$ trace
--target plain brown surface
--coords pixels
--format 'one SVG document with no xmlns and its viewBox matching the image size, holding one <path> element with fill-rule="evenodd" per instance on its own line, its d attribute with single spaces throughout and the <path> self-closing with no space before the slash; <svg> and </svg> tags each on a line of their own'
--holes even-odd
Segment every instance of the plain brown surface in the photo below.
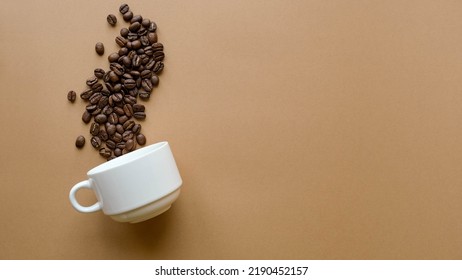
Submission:
<svg viewBox="0 0 462 280">
<path fill-rule="evenodd" d="M 79 214 L 68 203 L 69 188 L 85 178 L 86 171 L 104 161 L 88 143 L 82 151 L 74 147 L 75 136 L 82 134 L 89 138 L 89 126 L 80 122 L 85 103 L 79 99 L 72 105 L 65 97 L 71 88 L 80 93 L 95 67 L 108 68 L 107 60 L 94 52 L 95 42 L 102 41 L 106 47 L 106 55 L 116 50 L 115 37 L 124 24 L 118 11 L 119 1 L 27 1 L 5 0 L 0 11 L 0 31 L 2 38 L 0 53 L 1 116 L 0 161 L 0 259 L 439 259 L 462 259 L 462 1 L 137 1 L 129 4 L 134 12 L 157 21 L 159 39 L 166 47 L 165 69 L 160 78 L 160 85 L 146 105 L 148 118 L 142 123 L 149 144 L 166 139 L 170 142 L 184 181 L 182 194 L 171 210 L 152 220 L 136 225 L 116 223 L 101 213 Z M 119 22 L 114 29 L 105 22 L 109 12 L 117 15 Z M 92 193 L 82 191 L 78 197 L 88 205 L 95 201 Z"/>
</svg>

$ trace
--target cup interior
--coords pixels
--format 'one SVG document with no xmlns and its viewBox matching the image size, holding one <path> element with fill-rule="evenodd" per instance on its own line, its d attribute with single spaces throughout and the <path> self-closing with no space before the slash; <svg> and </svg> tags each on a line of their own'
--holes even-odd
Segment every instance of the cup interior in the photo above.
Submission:
<svg viewBox="0 0 462 280">
<path fill-rule="evenodd" d="M 126 164 L 127 164 L 154 152 L 169 144 L 166 142 L 158 142 L 160 143 L 153 144 L 134 151 L 121 156 L 99 165 L 95 167 L 88 172 L 88 175 L 91 175 L 103 172 L 110 169 Z"/>
</svg>

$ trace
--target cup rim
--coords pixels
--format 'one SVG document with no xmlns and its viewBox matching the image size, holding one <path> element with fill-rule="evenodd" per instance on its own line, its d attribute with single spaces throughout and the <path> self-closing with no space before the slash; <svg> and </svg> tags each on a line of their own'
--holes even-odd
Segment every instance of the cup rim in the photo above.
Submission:
<svg viewBox="0 0 462 280">
<path fill-rule="evenodd" d="M 168 141 L 163 141 L 153 144 L 149 145 L 113 159 L 97 166 L 93 168 L 87 172 L 87 176 L 90 176 L 98 174 L 129 164 L 134 161 L 149 155 L 163 148 L 168 145 Z"/>
</svg>

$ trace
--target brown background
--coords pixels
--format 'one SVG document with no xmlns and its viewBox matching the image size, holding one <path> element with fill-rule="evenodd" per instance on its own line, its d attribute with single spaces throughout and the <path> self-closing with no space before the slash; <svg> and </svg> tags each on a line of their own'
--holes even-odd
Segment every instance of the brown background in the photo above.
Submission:
<svg viewBox="0 0 462 280">
<path fill-rule="evenodd" d="M 79 214 L 68 203 L 68 192 L 72 185 L 86 178 L 85 172 L 104 161 L 88 143 L 82 151 L 73 147 L 76 135 L 89 136 L 88 127 L 79 120 L 86 104 L 80 100 L 72 105 L 65 96 L 71 88 L 80 93 L 85 87 L 85 81 L 96 67 L 108 68 L 107 59 L 94 54 L 94 44 L 99 41 L 105 43 L 107 55 L 116 50 L 115 37 L 124 24 L 118 12 L 120 1 L 27 1 L 5 0 L 0 11 L 0 32 L 2 39 L 0 54 L 1 115 L 0 120 L 0 258 L 7 259 L 255 259 L 461 259 L 462 252 L 462 1 L 137 1 L 129 4 L 134 12 L 157 21 L 159 40 L 165 45 L 166 63 L 159 87 L 147 105 L 148 118 L 141 124 L 150 144 L 167 139 L 170 143 L 184 180 L 182 195 L 168 212 L 150 221 L 134 225 L 116 223 L 101 213 Z M 116 14 L 120 22 L 112 29 L 105 20 L 108 13 Z M 95 200 L 91 192 L 82 191 L 78 197 L 88 205 Z"/>
</svg>

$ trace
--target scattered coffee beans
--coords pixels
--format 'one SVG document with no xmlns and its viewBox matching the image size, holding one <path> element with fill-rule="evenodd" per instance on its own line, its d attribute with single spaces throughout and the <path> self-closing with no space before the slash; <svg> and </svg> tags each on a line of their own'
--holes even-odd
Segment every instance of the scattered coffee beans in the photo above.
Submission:
<svg viewBox="0 0 462 280">
<path fill-rule="evenodd" d="M 84 136 L 81 135 L 77 137 L 75 144 L 77 148 L 81 148 L 83 147 L 85 143 L 85 139 Z"/>
<path fill-rule="evenodd" d="M 140 15 L 134 15 L 127 4 L 123 4 L 118 8 L 128 26 L 122 27 L 119 34 L 115 39 L 116 44 L 120 47 L 118 51 L 110 54 L 107 58 L 109 62 L 109 69 L 96 68 L 93 76 L 86 80 L 87 88 L 80 95 L 81 99 L 88 102 L 82 116 L 82 121 L 90 124 L 91 144 L 103 158 L 110 160 L 135 150 L 137 145 L 142 146 L 146 144 L 146 137 L 141 132 L 141 125 L 136 121 L 146 119 L 145 105 L 138 103 L 138 97 L 145 101 L 149 99 L 154 89 L 159 83 L 159 75 L 164 67 L 163 61 L 165 57 L 163 44 L 158 42 L 157 27 L 155 22 Z M 100 55 L 104 55 L 104 45 L 99 41 L 95 46 L 95 51 Z M 116 15 L 108 14 L 107 19 L 108 23 L 113 26 L 117 23 Z M 75 145 L 79 148 L 84 146 L 85 140 L 84 136 L 78 136 Z M 68 94 L 68 101 L 74 102 L 77 94 L 71 90 Z"/>
<path fill-rule="evenodd" d="M 110 13 L 107 17 L 107 19 L 108 23 L 112 26 L 115 26 L 117 22 L 117 19 L 115 15 L 111 14 Z"/>
<path fill-rule="evenodd" d="M 104 54 L 104 47 L 103 43 L 99 42 L 97 44 L 96 42 L 95 49 L 96 53 L 101 56 L 102 55 Z"/>
</svg>

